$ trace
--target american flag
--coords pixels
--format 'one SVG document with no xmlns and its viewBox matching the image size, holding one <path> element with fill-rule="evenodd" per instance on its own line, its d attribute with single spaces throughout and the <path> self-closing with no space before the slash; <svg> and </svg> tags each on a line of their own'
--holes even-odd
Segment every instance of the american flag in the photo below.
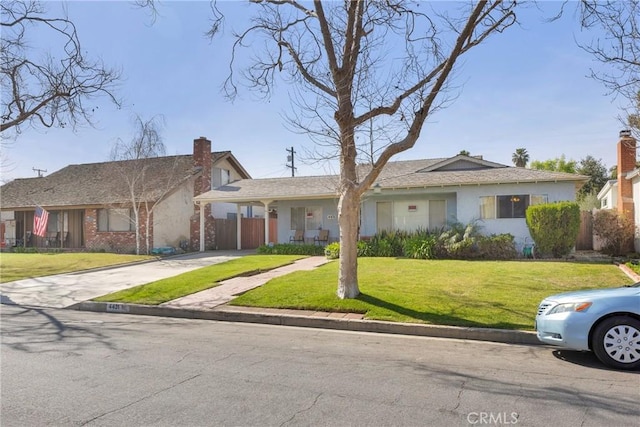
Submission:
<svg viewBox="0 0 640 427">
<path fill-rule="evenodd" d="M 46 236 L 47 224 L 49 215 L 48 211 L 47 211 L 39 206 L 37 206 L 35 210 L 33 230 L 33 234 L 38 236 L 45 237 Z"/>
</svg>

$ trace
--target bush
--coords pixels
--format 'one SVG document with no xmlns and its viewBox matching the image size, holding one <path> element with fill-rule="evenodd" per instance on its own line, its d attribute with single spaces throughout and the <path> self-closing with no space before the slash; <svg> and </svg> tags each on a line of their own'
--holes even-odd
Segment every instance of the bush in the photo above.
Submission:
<svg viewBox="0 0 640 427">
<path fill-rule="evenodd" d="M 477 240 L 478 250 L 478 258 L 482 259 L 501 260 L 507 260 L 516 258 L 518 254 L 515 245 L 514 235 L 508 234 L 499 234 L 501 235 L 482 236 Z"/>
<path fill-rule="evenodd" d="M 273 245 L 266 245 L 260 246 L 257 250 L 257 254 L 270 255 L 300 255 L 319 256 L 324 255 L 325 248 L 323 246 L 304 244 L 299 245 L 297 244 L 277 244 Z"/>
<path fill-rule="evenodd" d="M 614 256 L 620 256 L 625 254 L 630 247 L 631 249 L 634 236 L 634 225 L 632 221 L 624 215 L 612 210 L 599 210 L 594 214 L 593 221 L 593 233 L 602 240 L 603 245 L 602 252 Z"/>
<path fill-rule="evenodd" d="M 376 257 L 399 257 L 403 256 L 403 243 L 409 234 L 408 232 L 396 231 L 386 232 L 388 231 L 383 231 L 373 236 L 368 243 L 370 251 L 369 256 Z"/>
<path fill-rule="evenodd" d="M 16 246 L 11 248 L 11 252 L 16 253 L 37 253 L 39 252 L 37 248 L 35 247 Z"/>
<path fill-rule="evenodd" d="M 436 257 L 438 240 L 436 236 L 430 235 L 426 236 L 416 235 L 406 239 L 404 242 L 403 247 L 404 256 L 409 258 L 422 259 L 435 259 Z"/>
<path fill-rule="evenodd" d="M 357 243 L 357 256 L 360 257 L 368 257 L 372 256 L 372 250 L 370 245 L 368 241 L 359 240 Z"/>
<path fill-rule="evenodd" d="M 530 233 L 535 242 L 537 252 L 543 255 L 550 255 L 556 258 L 568 255 L 575 245 L 579 231 L 580 223 L 580 209 L 578 204 L 574 202 L 557 202 L 530 206 L 526 210 L 526 222 Z"/>
<path fill-rule="evenodd" d="M 340 255 L 340 245 L 338 242 L 334 242 L 329 244 L 324 248 L 324 252 L 325 256 L 329 259 L 338 259 Z"/>
</svg>

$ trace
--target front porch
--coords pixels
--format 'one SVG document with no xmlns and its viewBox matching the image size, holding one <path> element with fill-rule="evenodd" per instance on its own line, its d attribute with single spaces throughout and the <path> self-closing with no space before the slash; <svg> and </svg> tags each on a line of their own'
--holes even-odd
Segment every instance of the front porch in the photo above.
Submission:
<svg viewBox="0 0 640 427">
<path fill-rule="evenodd" d="M 13 219 L 4 221 L 4 234 L 2 241 L 4 248 L 18 247 L 46 249 L 84 249 L 84 234 L 83 229 L 84 215 L 84 209 L 75 209 L 73 210 L 50 210 L 45 236 L 37 236 L 33 234 L 34 214 L 36 210 L 26 211 L 15 211 Z"/>
</svg>

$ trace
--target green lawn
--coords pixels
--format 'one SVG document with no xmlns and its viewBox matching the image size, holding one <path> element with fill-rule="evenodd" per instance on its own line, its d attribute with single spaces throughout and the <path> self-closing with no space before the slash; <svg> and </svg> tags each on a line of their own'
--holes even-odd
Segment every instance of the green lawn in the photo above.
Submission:
<svg viewBox="0 0 640 427">
<path fill-rule="evenodd" d="M 108 266 L 122 264 L 151 259 L 156 257 L 143 255 L 139 256 L 105 253 L 0 253 L 0 282 L 8 282 L 27 278 L 38 277 Z"/>
<path fill-rule="evenodd" d="M 614 265 L 558 262 L 526 262 L 456 261 L 448 260 L 436 261 L 384 258 L 360 258 L 358 271 L 361 295 L 355 300 L 339 300 L 336 296 L 338 262 L 332 262 L 310 272 L 298 272 L 278 278 L 233 300 L 232 305 L 365 313 L 366 319 L 512 329 L 532 329 L 537 306 L 542 299 L 550 294 L 581 289 L 616 286 L 633 282 Z"/>
<path fill-rule="evenodd" d="M 97 298 L 93 301 L 106 302 L 117 302 L 156 305 L 210 288 L 218 285 L 220 281 L 238 276 L 255 274 L 289 264 L 305 256 L 296 255 L 250 255 L 213 265 L 147 284 L 134 287 Z"/>
</svg>

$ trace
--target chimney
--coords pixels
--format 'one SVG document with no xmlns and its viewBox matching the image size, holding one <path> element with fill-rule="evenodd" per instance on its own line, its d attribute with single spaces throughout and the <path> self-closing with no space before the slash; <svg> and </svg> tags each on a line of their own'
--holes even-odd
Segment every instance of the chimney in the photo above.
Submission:
<svg viewBox="0 0 640 427">
<path fill-rule="evenodd" d="M 201 137 L 194 140 L 193 156 L 194 166 L 202 168 L 202 172 L 196 179 L 194 187 L 194 196 L 197 196 L 211 190 L 211 169 L 212 165 L 211 146 L 211 142 L 205 137 Z"/>
<path fill-rule="evenodd" d="M 194 184 L 194 197 L 211 190 L 211 173 L 212 165 L 211 142 L 205 137 L 200 137 L 194 140 L 193 157 L 194 167 L 202 169 L 201 173 L 196 177 Z M 205 248 L 212 248 L 215 244 L 215 225 L 213 217 L 211 215 L 211 204 L 207 203 L 201 211 L 199 204 L 194 206 L 194 215 L 191 216 L 190 225 L 190 246 L 192 250 L 200 250 L 200 215 L 204 215 L 204 234 Z"/>
<path fill-rule="evenodd" d="M 621 130 L 618 137 L 620 137 L 617 148 L 617 182 L 618 186 L 617 201 L 618 211 L 633 221 L 634 219 L 634 210 L 632 182 L 626 178 L 627 174 L 636 169 L 636 140 L 632 136 L 630 130 Z"/>
</svg>

